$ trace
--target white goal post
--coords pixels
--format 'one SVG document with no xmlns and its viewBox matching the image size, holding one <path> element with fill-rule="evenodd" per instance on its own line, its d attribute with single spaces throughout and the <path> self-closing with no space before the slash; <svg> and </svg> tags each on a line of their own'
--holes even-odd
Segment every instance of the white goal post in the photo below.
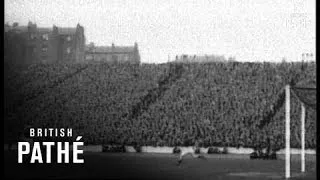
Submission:
<svg viewBox="0 0 320 180">
<path fill-rule="evenodd" d="M 286 85 L 285 90 L 285 147 L 286 145 L 285 152 L 285 178 L 290 178 L 290 152 L 290 86 L 288 85 Z M 305 106 L 303 102 L 299 102 L 301 103 L 301 172 L 305 172 L 305 110 Z"/>
</svg>

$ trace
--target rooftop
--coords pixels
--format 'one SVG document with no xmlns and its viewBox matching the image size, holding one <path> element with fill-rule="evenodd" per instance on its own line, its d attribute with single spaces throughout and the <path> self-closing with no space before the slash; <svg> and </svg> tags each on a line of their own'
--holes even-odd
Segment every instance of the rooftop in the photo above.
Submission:
<svg viewBox="0 0 320 180">
<path fill-rule="evenodd" d="M 28 32 L 28 26 L 18 26 L 20 25 L 15 26 L 5 25 L 4 30 L 6 32 L 12 31 L 19 32 Z M 76 28 L 66 27 L 58 27 L 58 33 L 62 35 L 71 35 L 76 33 Z M 53 28 L 51 27 L 35 27 L 38 32 L 41 33 L 49 33 L 53 31 Z M 29 24 L 30 26 L 33 25 L 33 24 L 30 25 L 30 22 Z"/>
<path fill-rule="evenodd" d="M 58 33 L 62 35 L 71 35 L 76 33 L 76 28 L 64 27 L 58 27 Z"/>
<path fill-rule="evenodd" d="M 52 32 L 52 28 L 44 28 L 41 27 L 37 28 L 38 32 L 43 33 L 48 33 Z"/>
<path fill-rule="evenodd" d="M 22 32 L 27 32 L 28 30 L 28 26 L 14 26 L 16 27 L 10 26 L 5 26 L 5 32 L 11 31 Z"/>
<path fill-rule="evenodd" d="M 89 51 L 97 53 L 127 53 L 134 52 L 134 46 L 114 46 L 114 50 L 112 46 L 96 46 L 92 48 L 94 49 L 90 50 L 90 47 L 86 46 L 86 51 Z"/>
</svg>

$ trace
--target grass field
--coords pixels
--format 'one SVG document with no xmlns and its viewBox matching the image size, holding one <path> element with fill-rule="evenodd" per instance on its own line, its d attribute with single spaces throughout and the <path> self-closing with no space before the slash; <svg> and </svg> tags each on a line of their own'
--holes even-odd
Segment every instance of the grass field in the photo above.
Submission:
<svg viewBox="0 0 320 180">
<path fill-rule="evenodd" d="M 207 159 L 205 160 L 186 157 L 180 166 L 177 166 L 177 156 L 172 154 L 130 153 L 84 153 L 85 164 L 17 164 L 17 151 L 11 152 L 5 151 L 4 154 L 5 165 L 4 169 L 6 178 L 38 178 L 43 179 L 54 178 L 84 178 L 115 179 L 192 179 L 200 180 L 211 179 L 236 179 L 284 179 L 284 160 L 250 160 L 247 155 L 206 155 Z M 306 167 L 307 173 L 303 174 L 300 173 L 300 164 L 299 160 L 293 160 L 298 158 L 293 157 L 291 164 L 292 179 L 316 179 L 315 156 L 306 161 Z"/>
</svg>

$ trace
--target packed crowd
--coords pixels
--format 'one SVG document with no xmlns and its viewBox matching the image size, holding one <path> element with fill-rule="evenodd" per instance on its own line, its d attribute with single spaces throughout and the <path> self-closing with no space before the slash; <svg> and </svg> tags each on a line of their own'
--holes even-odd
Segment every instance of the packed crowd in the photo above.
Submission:
<svg viewBox="0 0 320 180">
<path fill-rule="evenodd" d="M 14 73 L 7 76 L 8 87 L 5 93 L 14 95 L 9 97 L 25 97 L 39 91 L 43 92 L 20 104 L 17 99 L 6 99 L 9 105 L 5 106 L 5 121 L 8 127 L 7 136 L 13 136 L 14 129 L 21 128 L 26 124 L 41 127 L 72 127 L 75 133 L 83 136 L 86 144 L 116 144 L 140 146 L 144 145 L 161 146 L 184 146 L 193 145 L 196 141 L 200 142 L 200 146 L 207 147 L 212 146 L 255 147 L 271 145 L 274 149 L 284 148 L 284 103 L 283 87 L 287 84 L 305 86 L 302 82 L 316 82 L 316 70 L 315 63 L 256 63 L 222 62 L 220 63 L 194 63 L 182 65 L 183 71 L 178 71 L 177 64 L 144 64 L 140 65 L 118 64 L 46 64 L 34 65 L 23 71 Z M 291 142 L 293 147 L 300 147 L 300 102 L 292 97 L 291 104 L 292 133 L 294 137 Z M 316 113 L 314 109 L 307 107 L 306 128 L 306 148 L 316 148 Z M 133 118 L 127 114 L 137 113 L 134 107 L 142 103 L 149 94 L 156 94 L 155 98 L 148 102 L 148 107 L 139 109 L 139 115 Z M 179 78 L 172 83 L 163 80 L 174 76 Z M 168 88 L 161 88 L 167 84 Z"/>
</svg>

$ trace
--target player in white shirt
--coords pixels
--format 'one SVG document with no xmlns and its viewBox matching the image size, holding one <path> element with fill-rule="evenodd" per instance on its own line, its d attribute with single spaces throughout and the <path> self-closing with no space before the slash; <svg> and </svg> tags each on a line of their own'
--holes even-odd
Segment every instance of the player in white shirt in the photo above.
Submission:
<svg viewBox="0 0 320 180">
<path fill-rule="evenodd" d="M 180 148 L 180 152 L 178 161 L 178 165 L 180 165 L 184 156 L 190 155 L 195 158 L 207 159 L 203 156 L 205 155 L 200 154 L 196 154 L 195 152 L 198 147 L 198 144 L 197 141 L 193 147 L 182 147 Z"/>
</svg>

